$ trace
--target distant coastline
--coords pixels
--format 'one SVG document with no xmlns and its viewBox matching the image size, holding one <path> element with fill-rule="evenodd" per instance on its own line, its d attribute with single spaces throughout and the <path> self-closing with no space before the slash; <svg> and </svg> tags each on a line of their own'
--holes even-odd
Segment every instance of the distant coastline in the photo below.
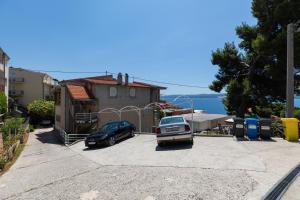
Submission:
<svg viewBox="0 0 300 200">
<path fill-rule="evenodd" d="M 194 105 L 194 109 L 197 110 L 204 110 L 212 114 L 225 114 L 227 113 L 224 106 L 223 102 L 223 98 L 227 95 L 225 94 L 194 94 L 192 95 L 161 95 L 161 99 L 167 101 L 171 102 L 181 107 L 187 108 L 191 108 L 191 106 L 188 102 L 183 99 L 185 98 L 181 98 L 174 102 L 175 98 L 179 96 L 186 96 L 192 99 L 193 99 Z M 300 96 L 295 96 L 295 100 L 294 102 L 296 107 L 300 107 Z"/>
<path fill-rule="evenodd" d="M 197 110 L 202 110 L 206 111 L 211 114 L 225 114 L 226 116 L 226 111 L 223 104 L 223 99 L 225 96 L 225 94 L 194 94 L 192 95 L 161 95 L 161 99 L 172 103 L 176 105 L 177 106 L 185 108 L 191 108 L 191 103 L 183 98 L 180 98 L 175 101 L 176 98 L 180 96 L 186 96 L 192 99 L 193 99 L 194 109 Z"/>
<path fill-rule="evenodd" d="M 179 95 L 181 94 L 167 95 L 161 95 L 162 99 L 166 98 L 170 99 L 168 98 L 175 98 L 179 96 L 186 96 L 192 98 L 222 98 L 226 96 L 226 94 L 222 94 L 223 93 L 219 94 L 191 94 L 181 95 L 183 94 Z"/>
</svg>

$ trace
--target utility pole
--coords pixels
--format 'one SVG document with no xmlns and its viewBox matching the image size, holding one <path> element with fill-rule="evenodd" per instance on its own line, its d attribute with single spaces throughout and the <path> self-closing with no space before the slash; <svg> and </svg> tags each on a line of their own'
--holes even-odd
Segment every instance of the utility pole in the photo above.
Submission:
<svg viewBox="0 0 300 200">
<path fill-rule="evenodd" d="M 292 23 L 287 25 L 287 67 L 286 94 L 286 117 L 288 118 L 292 118 L 294 115 L 294 24 Z"/>
</svg>

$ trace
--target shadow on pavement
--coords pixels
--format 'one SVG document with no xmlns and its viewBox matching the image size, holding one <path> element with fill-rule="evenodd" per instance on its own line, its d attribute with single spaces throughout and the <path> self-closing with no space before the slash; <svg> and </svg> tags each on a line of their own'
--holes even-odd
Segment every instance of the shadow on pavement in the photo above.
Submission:
<svg viewBox="0 0 300 200">
<path fill-rule="evenodd" d="M 169 143 L 167 144 L 166 144 L 162 146 L 156 146 L 156 149 L 154 150 L 159 151 L 166 151 L 181 150 L 190 149 L 194 146 L 192 144 L 182 143 L 178 144 L 180 143 Z"/>
<path fill-rule="evenodd" d="M 289 143 L 298 144 L 300 144 L 300 141 L 289 141 Z"/>
<path fill-rule="evenodd" d="M 271 138 L 269 139 L 263 139 L 259 138 L 255 139 L 250 139 L 246 137 L 239 137 L 234 139 L 238 142 L 250 142 L 254 141 L 259 142 L 277 142 L 277 141 Z"/>
<path fill-rule="evenodd" d="M 250 141 L 248 138 L 244 137 L 234 137 L 234 141 L 235 140 L 239 142 Z"/>
<path fill-rule="evenodd" d="M 277 141 L 271 138 L 269 139 L 263 139 L 259 141 L 266 142 L 277 142 Z"/>
<path fill-rule="evenodd" d="M 87 147 L 82 150 L 84 151 L 90 151 L 102 149 L 108 148 L 111 146 L 107 146 L 103 141 L 103 144 L 100 144 L 89 148 Z M 120 140 L 116 141 L 115 145 L 119 145 L 118 144 L 129 139 L 131 139 L 131 137 L 126 137 L 128 138 L 124 138 Z"/>
<path fill-rule="evenodd" d="M 40 142 L 45 143 L 52 144 L 63 145 L 63 144 L 58 138 L 54 130 L 46 132 L 41 132 L 37 134 L 36 133 L 37 138 Z"/>
<path fill-rule="evenodd" d="M 98 146 L 88 147 L 84 148 L 83 151 L 90 151 L 104 149 L 109 147 L 105 145 L 96 145 Z"/>
</svg>

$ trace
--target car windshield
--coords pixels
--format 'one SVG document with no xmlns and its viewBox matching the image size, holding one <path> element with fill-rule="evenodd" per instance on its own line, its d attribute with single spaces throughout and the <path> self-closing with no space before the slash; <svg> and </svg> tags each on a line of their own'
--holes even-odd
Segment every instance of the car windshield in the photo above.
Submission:
<svg viewBox="0 0 300 200">
<path fill-rule="evenodd" d="M 163 125 L 167 124 L 180 123 L 184 122 L 184 121 L 183 117 L 173 117 L 171 118 L 165 118 L 161 119 L 161 120 L 160 124 Z"/>
<path fill-rule="evenodd" d="M 118 128 L 118 123 L 116 122 L 112 123 L 109 123 L 105 125 L 100 128 L 100 131 L 104 131 L 105 133 L 105 131 L 114 130 Z"/>
</svg>

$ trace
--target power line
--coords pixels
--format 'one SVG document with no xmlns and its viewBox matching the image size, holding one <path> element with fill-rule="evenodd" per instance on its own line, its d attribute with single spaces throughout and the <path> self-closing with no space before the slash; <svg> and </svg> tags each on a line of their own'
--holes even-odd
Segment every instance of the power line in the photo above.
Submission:
<svg viewBox="0 0 300 200">
<path fill-rule="evenodd" d="M 142 78 L 140 77 L 130 76 L 128 76 L 134 80 L 138 80 L 145 81 L 153 83 L 168 85 L 183 87 L 195 88 L 202 89 L 206 89 L 210 87 L 206 86 L 201 86 L 185 84 L 170 82 L 159 81 Z M 89 71 L 70 71 L 52 70 L 36 70 L 36 71 L 48 73 L 54 73 L 71 74 L 102 74 L 109 75 L 107 74 L 116 75 L 119 73 L 110 72 L 106 71 L 105 72 Z"/>
</svg>

